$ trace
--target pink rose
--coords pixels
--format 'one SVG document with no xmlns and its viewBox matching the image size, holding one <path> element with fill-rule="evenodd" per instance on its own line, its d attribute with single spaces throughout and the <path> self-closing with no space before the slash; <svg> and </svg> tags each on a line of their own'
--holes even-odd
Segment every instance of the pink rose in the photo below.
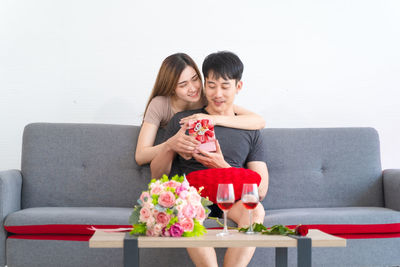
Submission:
<svg viewBox="0 0 400 267">
<path fill-rule="evenodd" d="M 201 222 L 203 222 L 204 221 L 206 217 L 205 210 L 203 206 L 197 206 L 196 209 L 196 219 Z"/>
<path fill-rule="evenodd" d="M 145 222 L 147 222 L 148 221 L 150 217 L 152 217 L 151 211 L 147 208 L 143 207 L 140 211 L 140 218 L 139 216 L 140 221 Z"/>
<path fill-rule="evenodd" d="M 160 194 L 161 190 L 162 192 L 162 187 L 160 185 L 156 185 L 150 190 L 150 194 L 153 195 L 155 194 L 156 195 Z"/>
<path fill-rule="evenodd" d="M 158 199 L 158 203 L 162 206 L 168 208 L 173 207 L 173 206 L 175 203 L 175 196 L 172 192 L 168 191 L 161 193 Z"/>
<path fill-rule="evenodd" d="M 187 181 L 183 181 L 180 186 L 177 187 L 175 192 L 179 195 L 182 191 L 187 191 L 189 189 L 189 185 Z"/>
<path fill-rule="evenodd" d="M 179 194 L 178 194 L 181 199 L 186 199 L 187 195 L 188 195 L 188 191 L 186 190 L 182 190 L 184 191 L 180 191 Z"/>
<path fill-rule="evenodd" d="M 182 184 L 176 181 L 172 180 L 167 182 L 166 182 L 162 185 L 165 187 L 177 188 L 177 187 L 181 185 Z"/>
<path fill-rule="evenodd" d="M 189 205 L 184 206 L 182 210 L 182 213 L 184 217 L 190 218 L 194 218 L 196 215 L 196 210 L 191 204 L 187 204 Z"/>
<path fill-rule="evenodd" d="M 185 232 L 189 232 L 193 231 L 194 225 L 194 221 L 190 218 L 185 218 L 181 220 L 180 219 L 179 223 L 182 227 Z"/>
<path fill-rule="evenodd" d="M 197 192 L 195 193 L 190 193 L 187 198 L 188 202 L 192 204 L 201 204 L 201 198 L 197 193 Z"/>
<path fill-rule="evenodd" d="M 151 212 L 153 212 L 153 216 L 156 218 L 159 213 L 159 211 L 155 209 Z"/>
<path fill-rule="evenodd" d="M 160 236 L 162 232 L 162 228 L 163 228 L 161 225 L 157 224 L 155 224 L 153 228 L 153 229 L 155 236 Z"/>
<path fill-rule="evenodd" d="M 185 191 L 185 188 L 181 185 L 182 186 L 178 186 L 175 191 L 175 193 L 179 195 L 182 191 Z"/>
<path fill-rule="evenodd" d="M 163 212 L 159 212 L 156 217 L 156 220 L 157 224 L 162 225 L 160 226 L 165 226 L 169 223 L 170 219 L 170 215 L 166 214 L 168 213 Z"/>
<path fill-rule="evenodd" d="M 170 237 L 170 233 L 169 230 L 165 229 L 167 228 L 165 226 L 162 230 L 162 236 L 166 237 Z"/>
<path fill-rule="evenodd" d="M 154 226 L 155 222 L 155 218 L 152 216 L 150 216 L 147 221 L 146 224 L 147 228 L 150 228 Z"/>
<path fill-rule="evenodd" d="M 183 233 L 183 227 L 178 223 L 176 223 L 170 227 L 169 232 L 171 237 L 181 237 Z"/>
<path fill-rule="evenodd" d="M 157 236 L 153 229 L 147 229 L 146 232 L 146 236 L 151 236 L 152 237 Z"/>
<path fill-rule="evenodd" d="M 190 187 L 190 186 L 187 180 L 184 180 L 181 184 L 186 190 Z"/>
<path fill-rule="evenodd" d="M 146 191 L 147 192 L 142 192 L 141 197 L 140 195 L 140 199 L 143 203 L 145 202 L 149 202 L 151 198 L 149 193 Z"/>
<path fill-rule="evenodd" d="M 143 207 L 149 209 L 153 209 L 154 208 L 154 204 L 151 202 L 144 202 L 143 205 Z"/>
</svg>

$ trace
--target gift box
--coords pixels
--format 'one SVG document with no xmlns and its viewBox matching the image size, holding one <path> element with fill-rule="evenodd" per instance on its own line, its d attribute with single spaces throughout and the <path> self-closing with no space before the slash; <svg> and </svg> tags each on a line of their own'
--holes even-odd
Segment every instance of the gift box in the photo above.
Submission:
<svg viewBox="0 0 400 267">
<path fill-rule="evenodd" d="M 201 143 L 198 149 L 200 149 L 209 152 L 216 152 L 215 137 L 214 127 L 212 123 L 212 122 L 207 119 L 202 119 L 204 120 L 194 120 L 189 122 L 189 126 L 188 131 L 189 131 L 189 135 L 194 136 L 197 140 L 201 142 Z"/>
</svg>

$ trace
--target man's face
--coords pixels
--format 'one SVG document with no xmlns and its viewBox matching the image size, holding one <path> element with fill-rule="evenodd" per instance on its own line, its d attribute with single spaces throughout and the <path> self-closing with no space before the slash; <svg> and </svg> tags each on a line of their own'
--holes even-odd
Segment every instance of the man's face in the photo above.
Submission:
<svg viewBox="0 0 400 267">
<path fill-rule="evenodd" d="M 205 95 L 208 101 L 207 110 L 210 114 L 227 115 L 234 115 L 233 106 L 234 101 L 236 93 L 242 88 L 242 82 L 240 81 L 236 83 L 236 80 L 232 79 L 226 80 L 221 77 L 217 80 L 211 71 L 208 78 L 205 78 Z"/>
</svg>

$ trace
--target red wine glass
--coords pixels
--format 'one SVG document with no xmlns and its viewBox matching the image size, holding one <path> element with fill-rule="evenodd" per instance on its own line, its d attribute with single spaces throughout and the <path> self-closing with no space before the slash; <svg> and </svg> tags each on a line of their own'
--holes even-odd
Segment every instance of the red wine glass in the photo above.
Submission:
<svg viewBox="0 0 400 267">
<path fill-rule="evenodd" d="M 259 201 L 258 190 L 257 184 L 243 184 L 242 196 L 241 199 L 243 204 L 245 208 L 249 210 L 249 214 L 250 226 L 246 234 L 254 234 L 253 227 L 252 216 L 252 212 L 257 206 Z"/>
<path fill-rule="evenodd" d="M 217 198 L 217 203 L 220 209 L 223 210 L 224 216 L 224 227 L 223 231 L 217 234 L 217 236 L 224 236 L 229 235 L 229 233 L 227 227 L 227 213 L 234 203 L 235 199 L 233 187 L 233 184 L 220 184 L 218 185 Z"/>
</svg>

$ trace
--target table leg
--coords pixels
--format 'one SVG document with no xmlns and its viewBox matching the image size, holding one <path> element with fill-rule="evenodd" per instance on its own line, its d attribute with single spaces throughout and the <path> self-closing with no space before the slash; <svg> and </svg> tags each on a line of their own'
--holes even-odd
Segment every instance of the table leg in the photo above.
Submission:
<svg viewBox="0 0 400 267">
<path fill-rule="evenodd" d="M 133 236 L 128 233 L 127 233 L 124 239 L 123 258 L 124 256 L 124 267 L 139 267 L 139 253 L 138 242 L 138 238 L 137 236 Z"/>
<path fill-rule="evenodd" d="M 298 267 L 311 267 L 312 263 L 312 242 L 311 238 L 304 237 L 300 236 L 290 235 L 290 237 L 297 239 L 297 262 Z"/>
<path fill-rule="evenodd" d="M 287 267 L 288 265 L 288 249 L 287 247 L 283 247 L 283 248 L 278 247 L 276 248 L 275 257 L 275 266 L 278 267 Z"/>
</svg>

